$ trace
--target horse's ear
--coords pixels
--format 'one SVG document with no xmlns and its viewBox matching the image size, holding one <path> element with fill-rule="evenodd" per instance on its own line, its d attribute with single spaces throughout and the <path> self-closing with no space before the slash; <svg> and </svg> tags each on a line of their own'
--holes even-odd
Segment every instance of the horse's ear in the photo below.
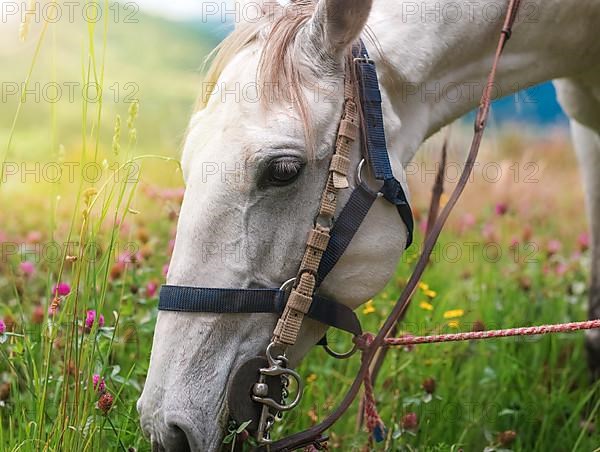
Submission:
<svg viewBox="0 0 600 452">
<path fill-rule="evenodd" d="M 317 7 L 313 16 L 309 23 L 312 29 L 310 33 L 314 34 L 316 39 L 321 39 L 326 50 L 333 56 L 338 57 L 346 50 L 348 46 L 358 38 L 363 30 L 368 18 L 372 6 L 373 0 L 319 0 Z"/>
</svg>

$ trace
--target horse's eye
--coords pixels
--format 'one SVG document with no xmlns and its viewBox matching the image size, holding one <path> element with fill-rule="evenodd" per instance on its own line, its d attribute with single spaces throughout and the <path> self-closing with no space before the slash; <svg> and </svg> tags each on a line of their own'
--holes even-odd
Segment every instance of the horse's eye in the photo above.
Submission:
<svg viewBox="0 0 600 452">
<path fill-rule="evenodd" d="M 268 185 L 283 186 L 292 183 L 299 175 L 303 166 L 303 163 L 297 159 L 288 157 L 275 159 L 269 163 L 264 180 Z"/>
</svg>

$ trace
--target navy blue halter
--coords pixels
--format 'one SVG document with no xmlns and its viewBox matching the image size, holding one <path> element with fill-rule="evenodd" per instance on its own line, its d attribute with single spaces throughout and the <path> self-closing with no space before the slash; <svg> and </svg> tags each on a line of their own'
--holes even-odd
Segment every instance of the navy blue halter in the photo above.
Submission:
<svg viewBox="0 0 600 452">
<path fill-rule="evenodd" d="M 362 180 L 353 191 L 348 201 L 335 221 L 327 248 L 323 255 L 317 274 L 318 285 L 324 280 L 342 256 L 376 199 L 382 197 L 395 206 L 407 229 L 406 248 L 412 244 L 414 223 L 410 205 L 400 182 L 394 177 L 389 158 L 386 142 L 381 104 L 382 100 L 375 64 L 370 58 L 362 40 L 353 50 L 354 61 L 358 75 L 361 104 L 366 135 L 364 140 L 368 162 L 375 179 L 383 184 L 378 192 L 373 191 Z M 281 313 L 287 301 L 287 292 L 282 289 L 234 289 L 202 288 L 165 285 L 160 290 L 159 310 L 183 312 L 240 313 Z M 360 323 L 354 312 L 343 304 L 315 295 L 307 316 L 327 325 L 358 335 L 362 333 Z"/>
<path fill-rule="evenodd" d="M 341 257 L 357 231 L 377 197 L 382 196 L 388 201 L 397 207 L 398 212 L 407 229 L 406 249 L 412 244 L 414 224 L 412 212 L 407 198 L 401 184 L 393 175 L 386 143 L 381 103 L 382 99 L 375 64 L 370 58 L 362 40 L 353 49 L 360 87 L 360 95 L 366 134 L 366 149 L 370 167 L 374 174 L 375 179 L 384 184 L 378 193 L 373 191 L 362 181 L 354 190 L 332 228 L 330 241 L 320 263 L 317 278 L 319 284 L 323 281 Z"/>
</svg>

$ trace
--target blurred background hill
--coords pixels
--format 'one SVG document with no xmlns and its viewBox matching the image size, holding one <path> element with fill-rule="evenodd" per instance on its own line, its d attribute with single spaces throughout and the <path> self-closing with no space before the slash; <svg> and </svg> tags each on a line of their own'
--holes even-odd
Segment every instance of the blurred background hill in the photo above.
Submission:
<svg viewBox="0 0 600 452">
<path fill-rule="evenodd" d="M 178 8 L 166 2 L 142 0 L 140 10 L 132 9 L 130 4 L 112 4 L 108 16 L 106 43 L 107 53 L 102 53 L 105 21 L 99 20 L 92 31 L 83 21 L 81 12 L 75 9 L 74 20 L 64 17 L 49 27 L 40 47 L 14 137 L 7 158 L 38 159 L 44 155 L 54 155 L 51 147 L 58 143 L 68 152 L 76 151 L 81 141 L 82 93 L 87 92 L 90 98 L 97 98 L 94 80 L 86 81 L 82 75 L 92 61 L 84 60 L 90 35 L 94 36 L 97 67 L 101 67 L 104 56 L 104 90 L 101 135 L 111 137 L 116 115 L 126 117 L 129 103 L 136 98 L 140 103 L 138 150 L 145 153 L 158 153 L 176 156 L 200 85 L 202 58 L 232 29 L 232 24 L 216 20 L 205 20 L 198 16 L 199 2 L 178 1 Z M 33 20 L 25 43 L 19 40 L 20 17 L 16 14 L 3 21 L 0 30 L 0 77 L 2 81 L 2 95 L 0 111 L 0 139 L 6 144 L 19 99 L 19 95 L 30 66 L 42 27 L 41 20 Z M 555 91 L 550 83 L 502 99 L 495 103 L 492 115 L 492 125 L 500 126 L 514 122 L 546 127 L 563 126 L 567 122 L 555 99 Z"/>
<path fill-rule="evenodd" d="M 138 149 L 144 153 L 176 154 L 200 86 L 200 68 L 204 57 L 218 42 L 219 36 L 215 27 L 200 26 L 193 22 L 175 22 L 136 10 L 128 22 L 126 16 L 133 13 L 121 6 L 119 20 L 114 20 L 115 10 L 111 10 L 106 33 L 106 50 L 103 54 L 104 23 L 100 20 L 92 31 L 96 55 L 96 67 L 101 69 L 104 56 L 104 82 L 101 131 L 101 136 L 112 136 L 116 114 L 126 119 L 129 106 L 134 99 L 140 103 Z M 82 75 L 93 62 L 86 57 L 90 31 L 79 13 L 75 12 L 73 21 L 64 18 L 48 28 L 37 57 L 7 159 L 38 159 L 44 155 L 53 155 L 49 149 L 54 121 L 58 143 L 64 146 L 67 153 L 75 151 L 81 140 L 82 97 L 86 92 L 89 99 L 97 99 L 99 93 L 92 77 L 88 81 Z M 0 137 L 4 148 L 19 102 L 20 92 L 29 69 L 42 28 L 41 21 L 33 21 L 25 43 L 19 40 L 19 18 L 12 18 L 0 26 L 0 79 L 2 83 L 2 95 L 0 111 Z M 95 119 L 95 101 L 88 105 L 88 117 Z"/>
</svg>

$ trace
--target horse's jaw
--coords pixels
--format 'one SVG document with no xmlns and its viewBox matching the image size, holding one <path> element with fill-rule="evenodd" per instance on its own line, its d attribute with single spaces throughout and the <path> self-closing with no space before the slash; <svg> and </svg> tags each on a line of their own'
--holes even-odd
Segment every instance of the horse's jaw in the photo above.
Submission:
<svg viewBox="0 0 600 452">
<path fill-rule="evenodd" d="M 221 315 L 160 312 L 157 322 L 148 377 L 138 404 L 138 409 L 145 434 L 152 440 L 154 446 L 159 445 L 167 450 L 179 450 L 186 443 L 193 450 L 203 451 L 218 450 L 227 424 L 228 413 L 226 399 L 226 387 L 239 363 L 258 355 L 266 348 L 275 320 L 272 316 L 264 314 L 248 315 Z"/>
<path fill-rule="evenodd" d="M 242 363 L 257 356 L 263 356 L 275 325 L 276 317 L 270 314 L 229 314 L 225 315 L 160 312 L 156 326 L 148 379 L 138 403 L 142 427 L 155 449 L 175 450 L 210 451 L 219 449 L 228 425 L 227 389 L 235 371 Z M 325 332 L 325 326 L 309 320 L 303 326 L 299 342 L 289 350 L 290 365 L 295 366 Z"/>
</svg>

